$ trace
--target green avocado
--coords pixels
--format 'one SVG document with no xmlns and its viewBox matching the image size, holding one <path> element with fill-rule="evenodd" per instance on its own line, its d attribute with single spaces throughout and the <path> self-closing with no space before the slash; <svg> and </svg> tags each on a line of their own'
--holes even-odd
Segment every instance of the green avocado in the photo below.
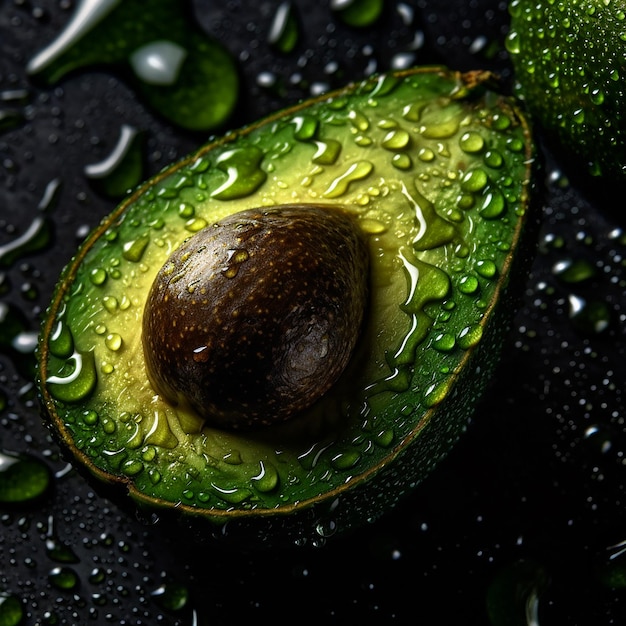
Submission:
<svg viewBox="0 0 626 626">
<path fill-rule="evenodd" d="M 479 72 L 462 74 L 433 66 L 376 77 L 306 102 L 216 140 L 168 168 L 136 190 L 92 232 L 62 274 L 42 328 L 38 353 L 40 394 L 49 425 L 79 465 L 104 483 L 123 487 L 137 507 L 191 526 L 199 539 L 206 537 L 263 545 L 308 543 L 378 518 L 424 478 L 459 438 L 491 376 L 515 305 L 513 280 L 525 277 L 534 155 L 529 127 L 511 99 L 495 93 L 493 76 Z"/>
<path fill-rule="evenodd" d="M 510 3 L 511 27 L 506 43 L 515 71 L 516 95 L 524 100 L 527 109 L 552 139 L 572 153 L 587 166 L 591 174 L 621 181 L 626 180 L 626 113 L 624 109 L 624 80 L 626 76 L 626 2 L 618 0 L 514 0 Z"/>
</svg>

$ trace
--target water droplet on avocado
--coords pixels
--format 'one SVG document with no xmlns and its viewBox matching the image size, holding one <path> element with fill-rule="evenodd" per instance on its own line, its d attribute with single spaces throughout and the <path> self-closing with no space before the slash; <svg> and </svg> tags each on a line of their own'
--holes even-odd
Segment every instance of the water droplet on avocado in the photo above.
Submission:
<svg viewBox="0 0 626 626">
<path fill-rule="evenodd" d="M 262 492 L 270 492 L 278 487 L 280 479 L 279 474 L 276 468 L 273 464 L 262 461 L 260 463 L 259 473 L 252 477 L 251 480 L 254 488 Z"/>
<path fill-rule="evenodd" d="M 389 131 L 383 140 L 381 145 L 388 150 L 403 150 L 409 146 L 410 136 L 406 130 L 398 129 Z"/>
<path fill-rule="evenodd" d="M 485 145 L 482 135 L 474 131 L 475 132 L 466 132 L 460 137 L 459 144 L 463 151 L 471 154 L 478 153 L 482 151 Z"/>
<path fill-rule="evenodd" d="M 222 200 L 230 200 L 248 196 L 258 189 L 266 181 L 267 175 L 260 165 L 265 155 L 262 150 L 255 146 L 245 148 L 229 150 L 221 154 L 216 161 L 216 166 L 227 174 L 227 180 L 211 193 L 212 197 Z"/>
<path fill-rule="evenodd" d="M 347 193 L 351 183 L 367 178 L 374 170 L 374 166 L 370 161 L 362 160 L 350 165 L 343 174 L 333 180 L 324 193 L 324 197 L 332 199 L 337 198 Z"/>
<path fill-rule="evenodd" d="M 439 351 L 444 352 L 449 352 L 453 350 L 456 346 L 456 342 L 455 338 L 452 334 L 444 332 L 439 334 L 434 338 L 432 343 L 432 347 Z"/>
<path fill-rule="evenodd" d="M 122 249 L 123 250 L 122 254 L 123 258 L 134 263 L 138 263 L 141 259 L 150 241 L 149 235 L 144 235 L 135 239 L 125 242 Z"/>
<path fill-rule="evenodd" d="M 90 274 L 89 278 L 93 285 L 98 286 L 103 285 L 106 281 L 108 277 L 108 274 L 105 268 L 98 267 L 93 269 Z"/>
<path fill-rule="evenodd" d="M 74 351 L 71 356 L 59 363 L 57 367 L 57 373 L 47 378 L 46 385 L 52 396 L 61 402 L 79 402 L 89 396 L 95 389 L 97 382 L 96 368 L 92 352 L 84 353 Z"/>
</svg>

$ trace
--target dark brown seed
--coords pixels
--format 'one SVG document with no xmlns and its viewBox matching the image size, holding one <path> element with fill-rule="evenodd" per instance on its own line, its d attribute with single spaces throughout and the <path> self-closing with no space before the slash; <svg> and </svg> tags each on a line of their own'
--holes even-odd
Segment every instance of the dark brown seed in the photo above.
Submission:
<svg viewBox="0 0 626 626">
<path fill-rule="evenodd" d="M 369 275 L 368 245 L 355 219 L 342 210 L 321 205 L 286 205 L 278 207 L 251 209 L 230 216 L 192 236 L 173 253 L 157 275 L 150 292 L 143 317 L 143 345 L 149 378 L 157 391 L 173 403 L 189 406 L 213 426 L 237 428 L 271 424 L 290 418 L 308 408 L 334 384 L 349 362 L 360 332 L 367 303 Z"/>
</svg>

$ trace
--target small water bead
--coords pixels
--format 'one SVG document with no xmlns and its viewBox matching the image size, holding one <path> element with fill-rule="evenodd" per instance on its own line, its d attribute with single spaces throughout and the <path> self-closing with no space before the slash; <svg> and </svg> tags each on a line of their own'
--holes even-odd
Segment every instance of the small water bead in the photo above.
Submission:
<svg viewBox="0 0 626 626">
<path fill-rule="evenodd" d="M 377 431 L 373 436 L 371 440 L 379 446 L 385 448 L 389 448 L 395 440 L 396 436 L 392 427 Z M 410 406 L 405 408 L 406 415 L 410 415 L 412 410 Z"/>
<path fill-rule="evenodd" d="M 467 211 L 473 208 L 476 203 L 476 199 L 473 193 L 463 193 L 458 196 L 456 200 L 456 204 L 457 208 L 461 211 Z"/>
<path fill-rule="evenodd" d="M 388 150 L 402 150 L 407 148 L 410 143 L 410 135 L 406 130 L 399 129 L 395 130 L 391 130 L 384 138 L 381 145 Z"/>
<path fill-rule="evenodd" d="M 208 226 L 208 221 L 203 218 L 192 218 L 185 223 L 185 230 L 191 233 L 196 233 Z"/>
<path fill-rule="evenodd" d="M 479 324 L 474 324 L 461 330 L 457 337 L 457 344 L 463 349 L 468 349 L 478 344 L 482 338 L 483 330 L 482 326 Z"/>
<path fill-rule="evenodd" d="M 485 278 L 491 279 L 495 277 L 497 273 L 497 267 L 494 261 L 488 260 L 479 260 L 476 264 L 476 270 L 479 275 Z"/>
<path fill-rule="evenodd" d="M 424 102 L 415 102 L 405 106 L 402 113 L 403 117 L 408 121 L 413 122 L 419 122 L 423 111 L 426 106 Z"/>
<path fill-rule="evenodd" d="M 141 473 L 144 469 L 144 465 L 142 461 L 137 459 L 132 459 L 124 462 L 121 467 L 121 471 L 127 476 L 135 476 Z"/>
<path fill-rule="evenodd" d="M 98 413 L 93 410 L 88 410 L 82 413 L 82 418 L 83 421 L 86 426 L 94 426 L 98 423 L 99 419 Z"/>
<path fill-rule="evenodd" d="M 360 147 L 366 147 L 370 146 L 374 143 L 373 142 L 372 138 L 366 135 L 356 135 L 354 139 L 355 144 L 359 146 Z"/>
<path fill-rule="evenodd" d="M 441 352 L 447 353 L 452 351 L 456 346 L 456 338 L 450 333 L 444 332 L 436 335 L 433 340 L 431 345 L 435 349 Z"/>
<path fill-rule="evenodd" d="M 347 170 L 333 181 L 331 183 L 323 195 L 328 198 L 336 198 L 346 194 L 351 183 L 356 181 L 365 179 L 374 171 L 374 167 L 372 163 L 368 161 L 362 160 L 350 165 Z"/>
<path fill-rule="evenodd" d="M 216 167 L 227 174 L 227 179 L 224 183 L 211 193 L 212 197 L 222 200 L 230 200 L 244 197 L 256 191 L 266 180 L 267 174 L 260 166 L 265 154 L 261 149 L 255 146 L 251 146 L 244 148 L 236 148 L 223 151 L 216 160 Z"/>
<path fill-rule="evenodd" d="M 449 381 L 433 384 L 424 392 L 424 404 L 427 408 L 431 408 L 442 402 L 448 394 L 449 388 Z"/>
<path fill-rule="evenodd" d="M 474 294 L 478 291 L 479 287 L 479 283 L 477 277 L 470 275 L 466 275 L 461 278 L 459 282 L 459 291 L 466 295 L 470 295 Z"/>
<path fill-rule="evenodd" d="M 211 484 L 214 494 L 218 496 L 224 502 L 235 505 L 240 504 L 250 499 L 253 494 L 250 489 L 233 487 L 224 487 L 212 482 Z"/>
<path fill-rule="evenodd" d="M 488 166 L 494 169 L 500 169 L 504 163 L 504 159 L 501 153 L 495 149 L 493 150 L 489 150 L 485 153 L 484 158 L 484 163 Z"/>
<path fill-rule="evenodd" d="M 512 55 L 518 55 L 521 50 L 521 40 L 519 32 L 515 31 L 508 34 L 505 40 L 505 47 L 508 52 Z M 515 3 L 512 3 L 510 9 L 512 16 L 515 9 Z"/>
<path fill-rule="evenodd" d="M 49 344 L 48 344 L 50 351 L 53 355 L 63 359 L 70 357 L 74 350 L 74 339 L 68 326 L 64 321 L 60 320 L 56 324 L 55 328 L 50 337 Z"/>
<path fill-rule="evenodd" d="M 367 131 L 370 126 L 369 118 L 361 112 L 353 109 L 348 113 L 348 118 L 356 130 L 362 133 Z"/>
<path fill-rule="evenodd" d="M 79 580 L 77 573 L 71 568 L 67 567 L 55 567 L 49 572 L 48 577 L 51 584 L 58 589 L 68 591 L 75 589 L 78 586 Z"/>
<path fill-rule="evenodd" d="M 300 141 L 306 141 L 314 139 L 317 134 L 319 126 L 319 121 L 315 118 L 313 116 L 304 114 L 305 115 L 297 115 L 289 121 L 289 125 L 294 126 L 294 138 Z"/>
<path fill-rule="evenodd" d="M 194 206 L 186 202 L 181 202 L 178 207 L 178 215 L 185 219 L 189 219 L 195 215 L 195 210 Z"/>
<path fill-rule="evenodd" d="M 464 176 L 461 185 L 462 189 L 469 192 L 478 192 L 483 190 L 487 186 L 488 180 L 488 174 L 481 168 L 476 168 L 467 172 Z"/>
<path fill-rule="evenodd" d="M 404 153 L 399 154 L 395 154 L 392 158 L 392 165 L 398 169 L 404 171 L 406 171 L 412 168 L 413 164 L 410 156 Z"/>
<path fill-rule="evenodd" d="M 506 146 L 508 150 L 514 153 L 520 153 L 525 149 L 525 145 L 522 139 L 514 138 L 508 138 L 506 142 Z"/>
<path fill-rule="evenodd" d="M 448 139 L 454 137 L 459 131 L 460 120 L 456 118 L 452 118 L 444 122 L 436 122 L 433 120 L 420 126 L 419 131 L 423 138 L 436 140 L 439 139 Z"/>
<path fill-rule="evenodd" d="M 347 470 L 353 468 L 357 464 L 361 457 L 361 453 L 356 450 L 350 450 L 348 451 L 343 451 L 336 454 L 331 458 L 331 464 L 334 469 L 339 470 Z"/>
<path fill-rule="evenodd" d="M 418 158 L 423 162 L 432 162 L 436 157 L 436 156 L 432 149 L 426 148 L 421 148 L 418 153 Z"/>
<path fill-rule="evenodd" d="M 104 307 L 108 312 L 112 314 L 119 310 L 119 302 L 117 298 L 113 296 L 108 295 L 103 298 L 102 302 Z"/>
<path fill-rule="evenodd" d="M 112 351 L 116 352 L 120 350 L 123 344 L 123 340 L 121 336 L 117 333 L 109 333 L 105 339 L 105 344 L 108 349 Z"/>
<path fill-rule="evenodd" d="M 280 481 L 280 478 L 277 470 L 275 466 L 268 462 L 261 461 L 259 471 L 256 475 L 251 478 L 252 485 L 259 491 L 264 493 L 272 491 L 277 488 Z"/>
<path fill-rule="evenodd" d="M 494 219 L 500 217 L 505 211 L 507 204 L 504 194 L 499 189 L 495 188 L 489 190 L 487 194 L 484 197 L 483 202 L 479 210 L 480 215 L 486 219 Z"/>
<path fill-rule="evenodd" d="M 479 153 L 484 149 L 485 143 L 484 138 L 478 133 L 474 131 L 463 133 L 459 141 L 459 145 L 464 152 L 471 154 Z"/>
<path fill-rule="evenodd" d="M 102 286 L 106 282 L 108 275 L 106 270 L 102 268 L 95 268 L 90 271 L 89 278 L 93 285 L 98 286 Z"/>
<path fill-rule="evenodd" d="M 312 158 L 313 162 L 320 165 L 331 165 L 335 163 L 341 151 L 342 147 L 341 143 L 333 139 L 329 139 L 324 141 L 315 141 L 316 151 Z"/>
<path fill-rule="evenodd" d="M 128 241 L 123 245 L 122 255 L 125 260 L 135 263 L 140 261 L 150 241 L 149 236 L 145 235 L 136 239 Z"/>
</svg>

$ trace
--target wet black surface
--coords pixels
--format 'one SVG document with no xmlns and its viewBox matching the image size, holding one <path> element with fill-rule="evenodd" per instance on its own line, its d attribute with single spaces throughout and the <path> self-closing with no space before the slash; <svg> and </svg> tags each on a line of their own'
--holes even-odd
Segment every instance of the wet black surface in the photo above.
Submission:
<svg viewBox="0 0 626 626">
<path fill-rule="evenodd" d="M 0 442 L 1 452 L 28 453 L 44 464 L 54 476 L 50 489 L 34 502 L 0 506 L 0 625 L 12 600 L 19 600 L 25 624 L 232 624 L 281 618 L 297 623 L 336 622 L 506 624 L 623 624 L 626 618 L 626 517 L 624 502 L 626 433 L 624 321 L 626 313 L 626 235 L 623 231 L 623 194 L 585 177 L 557 151 L 548 156 L 541 188 L 541 230 L 532 270 L 495 380 L 466 435 L 439 468 L 403 505 L 379 522 L 345 537 L 321 539 L 319 547 L 276 554 L 236 554 L 196 548 L 131 515 L 100 494 L 64 460 L 42 424 L 33 387 L 32 343 L 58 275 L 84 236 L 115 205 L 84 174 L 84 165 L 102 160 L 113 149 L 122 123 L 144 131 L 144 178 L 204 141 L 204 134 L 181 131 L 151 111 L 110 67 L 89 68 L 50 86 L 37 85 L 26 73 L 26 62 L 64 27 L 75 5 L 62 1 L 12 1 L 0 3 L 0 310 Z M 406 63 L 445 63 L 456 69 L 489 68 L 511 77 L 503 42 L 508 20 L 505 2 L 387 1 L 384 13 L 373 26 L 359 29 L 344 25 L 327 2 L 296 0 L 291 3 L 300 23 L 300 38 L 292 53 L 279 53 L 266 42 L 278 2 L 196 2 L 191 6 L 204 32 L 223 41 L 237 61 L 243 84 L 239 107 L 229 125 L 239 126 L 308 95 Z M 34 249 L 10 247 L 39 220 L 47 237 L 34 238 Z"/>
</svg>

